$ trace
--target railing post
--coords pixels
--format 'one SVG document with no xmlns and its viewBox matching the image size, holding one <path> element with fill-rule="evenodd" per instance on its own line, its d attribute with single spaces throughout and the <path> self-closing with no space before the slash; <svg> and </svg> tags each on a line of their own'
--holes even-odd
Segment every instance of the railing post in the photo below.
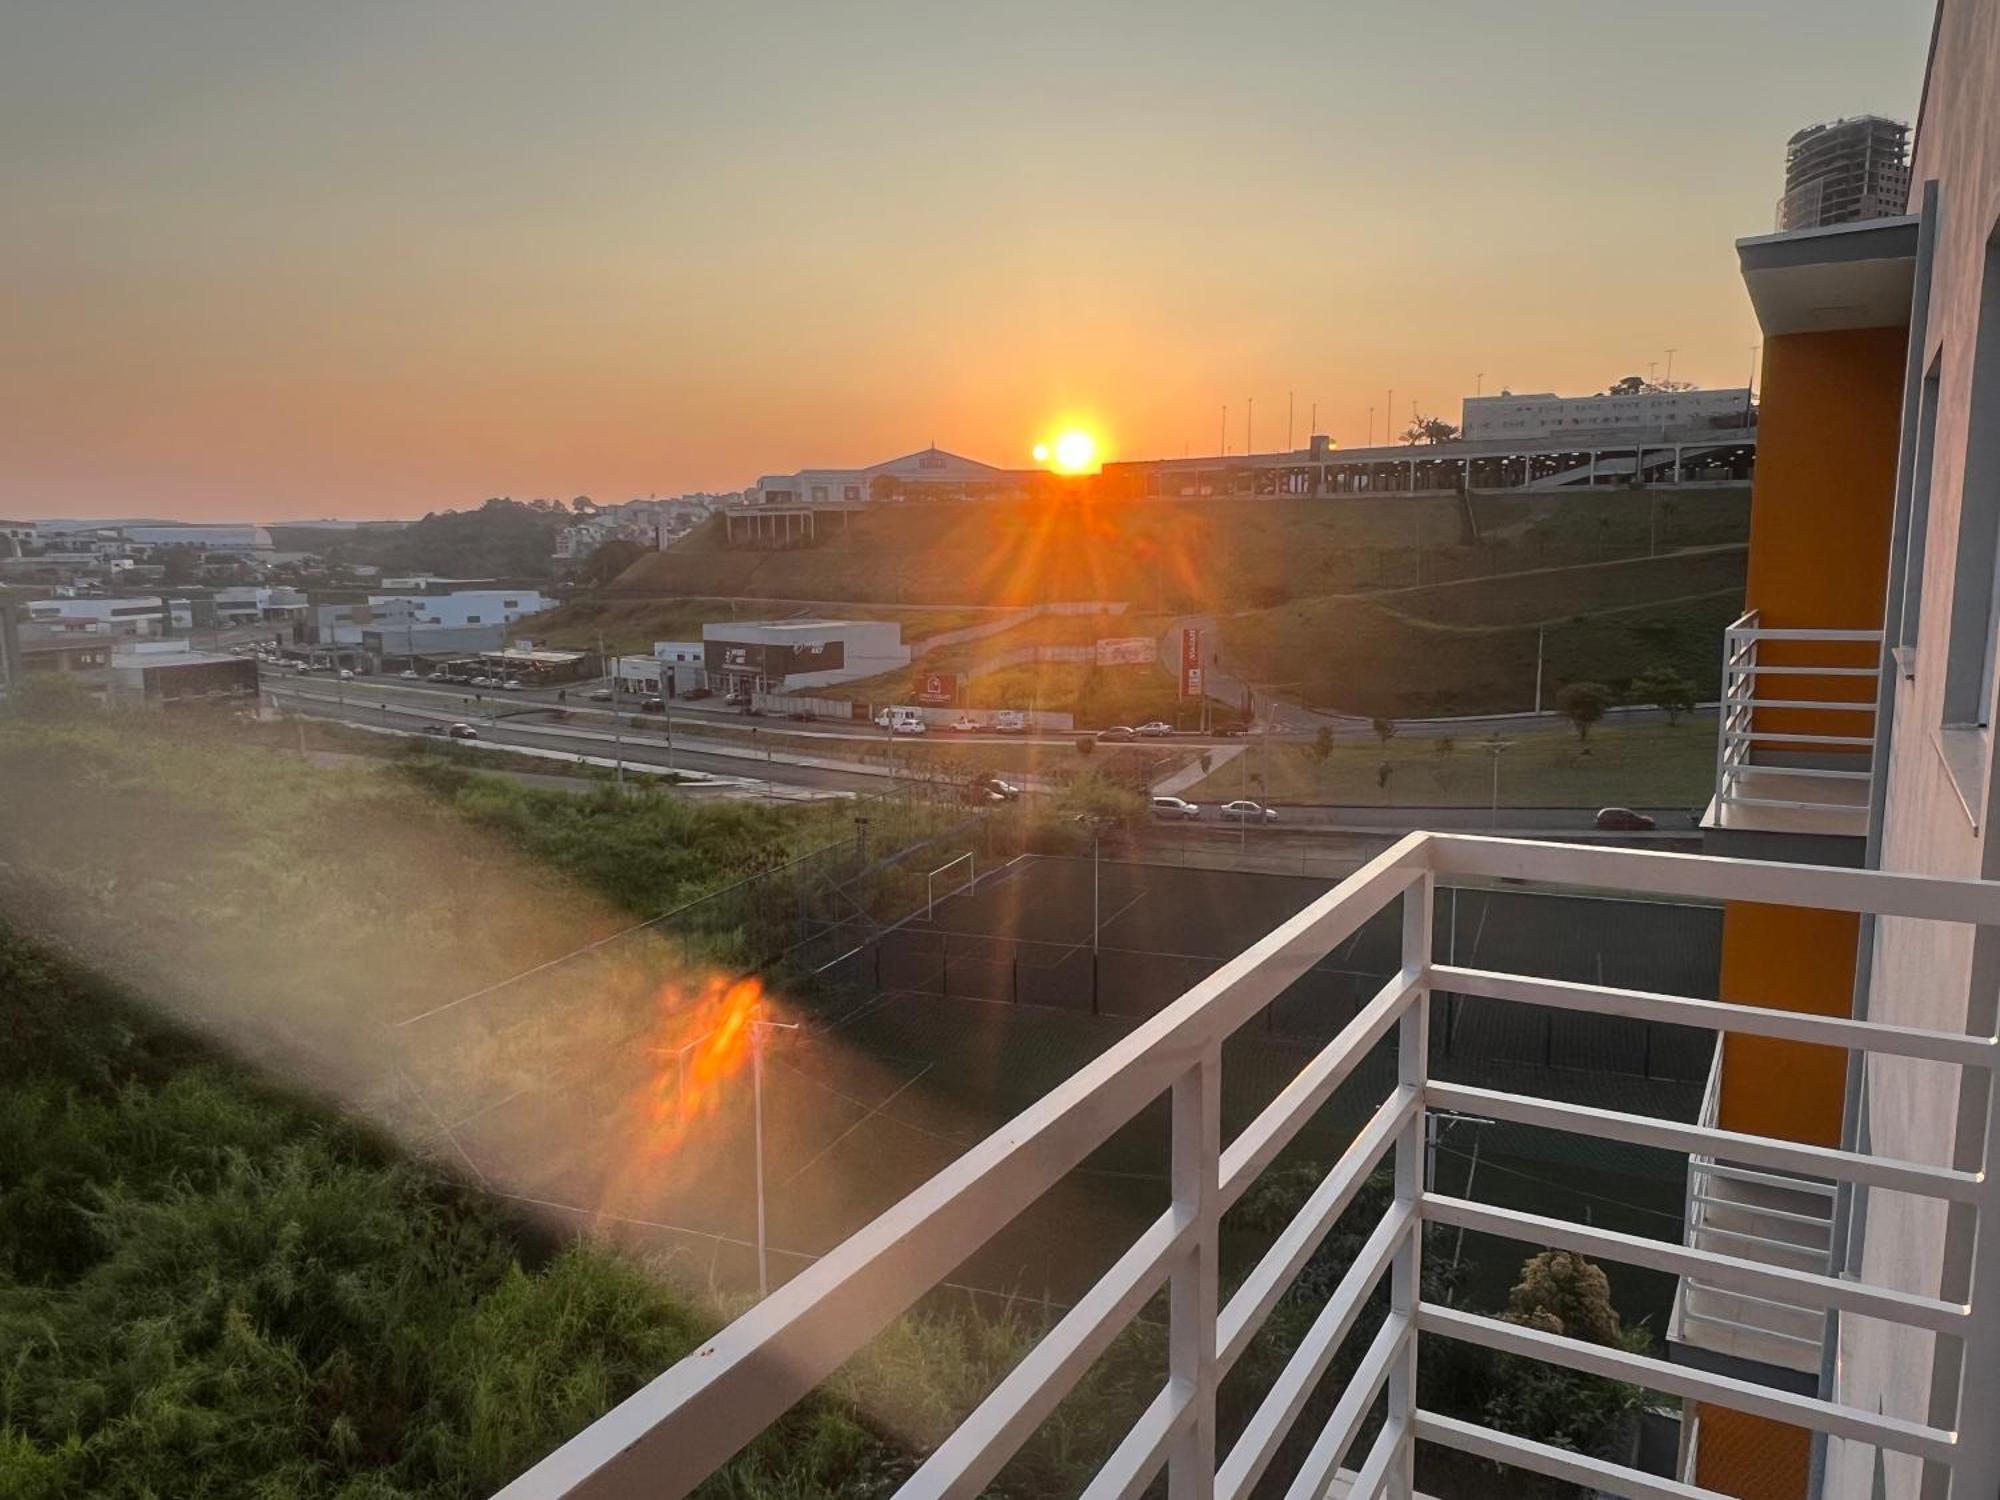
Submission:
<svg viewBox="0 0 2000 1500">
<path fill-rule="evenodd" d="M 1391 1314 L 1411 1320 L 1407 1346 L 1391 1367 L 1387 1385 L 1387 1420 L 1395 1434 L 1397 1450 L 1387 1469 L 1383 1490 L 1390 1500 L 1408 1500 L 1414 1492 L 1415 1443 L 1413 1421 L 1417 1403 L 1418 1347 L 1414 1324 L 1421 1295 L 1422 1197 L 1425 1186 L 1426 1109 L 1420 1109 L 1397 1137 L 1394 1159 L 1394 1190 L 1398 1207 L 1409 1206 L 1414 1213 L 1403 1243 L 1395 1253 L 1391 1271 Z M 1425 870 L 1403 894 L 1402 964 L 1405 975 L 1423 974 L 1431 963 L 1435 875 Z M 1399 1086 L 1423 1092 L 1428 1070 L 1428 988 L 1416 989 L 1398 1025 Z"/>
<path fill-rule="evenodd" d="M 1172 1091 L 1172 1189 L 1175 1218 L 1194 1226 L 1189 1248 L 1170 1276 L 1168 1374 L 1173 1400 L 1185 1413 L 1168 1452 L 1169 1500 L 1212 1500 L 1216 1465 L 1215 1417 L 1217 1377 L 1220 1120 L 1220 1042 L 1209 1043 L 1198 1062 L 1175 1081 Z"/>
</svg>

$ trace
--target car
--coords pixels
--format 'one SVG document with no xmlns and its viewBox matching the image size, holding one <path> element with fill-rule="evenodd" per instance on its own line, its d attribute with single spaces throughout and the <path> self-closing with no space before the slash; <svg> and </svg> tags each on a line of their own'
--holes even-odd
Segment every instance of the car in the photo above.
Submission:
<svg viewBox="0 0 2000 1500">
<path fill-rule="evenodd" d="M 513 691 L 524 691 L 526 686 L 520 679 L 505 679 L 501 684 L 504 690 Z"/>
<path fill-rule="evenodd" d="M 1650 831 L 1656 828 L 1656 820 L 1651 816 L 1623 807 L 1607 807 L 1598 811 L 1594 819 L 1594 825 L 1598 830 L 1613 831 Z"/>
<path fill-rule="evenodd" d="M 399 675 L 402 679 L 409 680 L 417 680 L 420 674 L 413 669 L 405 669 Z"/>
<path fill-rule="evenodd" d="M 448 731 L 449 736 L 455 739 L 467 740 L 479 738 L 478 733 L 470 724 L 462 722 L 455 722 L 450 727 Z"/>
<path fill-rule="evenodd" d="M 1275 810 L 1248 799 L 1239 799 L 1221 805 L 1217 813 L 1223 820 L 1242 822 L 1274 823 L 1278 816 Z"/>
<path fill-rule="evenodd" d="M 607 689 L 598 689 L 590 692 L 588 696 L 591 701 L 600 702 L 609 702 L 614 700 L 615 696 L 614 691 Z"/>
<path fill-rule="evenodd" d="M 725 706 L 736 707 L 748 706 L 751 701 L 751 694 L 740 689 L 730 691 L 725 698 Z"/>
<path fill-rule="evenodd" d="M 986 726 L 978 720 L 967 714 L 961 714 L 949 727 L 955 732 L 979 732 L 984 730 Z"/>
<path fill-rule="evenodd" d="M 694 687 L 679 695 L 686 701 L 697 701 L 714 696 L 712 690 L 701 687 Z"/>
<path fill-rule="evenodd" d="M 451 675 L 440 668 L 429 673 L 427 680 L 435 682 L 447 682 L 451 680 Z"/>
<path fill-rule="evenodd" d="M 897 718 L 892 725 L 892 731 L 897 734 L 904 734 L 921 735 L 927 731 L 927 726 L 921 718 Z"/>
<path fill-rule="evenodd" d="M 648 696 L 642 700 L 639 706 L 643 712 L 655 713 L 664 712 L 665 706 L 665 700 L 658 696 Z"/>
<path fill-rule="evenodd" d="M 1191 820 L 1199 818 L 1200 810 L 1198 805 L 1176 796 L 1163 796 L 1151 797 L 1151 810 L 1155 817 L 1166 820 Z"/>
<path fill-rule="evenodd" d="M 1130 742 L 1136 739 L 1137 732 L 1129 726 L 1111 726 L 1097 732 L 1096 739 L 1101 742 L 1114 743 Z"/>
<path fill-rule="evenodd" d="M 1175 733 L 1173 726 L 1163 721 L 1154 720 L 1140 725 L 1136 730 L 1136 734 L 1142 737 L 1168 737 Z"/>
<path fill-rule="evenodd" d="M 987 794 L 988 800 L 1007 802 L 1019 800 L 1021 793 L 1020 787 L 997 776 L 987 776 L 974 783 L 975 789 Z"/>
</svg>

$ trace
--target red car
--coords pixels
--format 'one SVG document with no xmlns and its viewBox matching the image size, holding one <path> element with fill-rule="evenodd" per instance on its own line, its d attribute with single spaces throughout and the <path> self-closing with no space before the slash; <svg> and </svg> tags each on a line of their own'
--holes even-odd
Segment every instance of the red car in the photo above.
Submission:
<svg viewBox="0 0 2000 1500">
<path fill-rule="evenodd" d="M 1606 807 L 1597 813 L 1594 822 L 1596 829 L 1607 831 L 1651 831 L 1657 826 L 1653 817 L 1622 807 Z"/>
</svg>

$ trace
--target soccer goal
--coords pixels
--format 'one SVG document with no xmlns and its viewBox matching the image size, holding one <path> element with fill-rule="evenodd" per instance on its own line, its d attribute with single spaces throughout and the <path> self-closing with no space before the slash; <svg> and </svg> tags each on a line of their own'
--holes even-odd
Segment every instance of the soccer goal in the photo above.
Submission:
<svg viewBox="0 0 2000 1500">
<path fill-rule="evenodd" d="M 976 872 L 973 852 L 969 851 L 930 871 L 926 877 L 926 920 L 932 919 L 937 899 L 946 898 L 965 890 L 976 889 Z"/>
</svg>

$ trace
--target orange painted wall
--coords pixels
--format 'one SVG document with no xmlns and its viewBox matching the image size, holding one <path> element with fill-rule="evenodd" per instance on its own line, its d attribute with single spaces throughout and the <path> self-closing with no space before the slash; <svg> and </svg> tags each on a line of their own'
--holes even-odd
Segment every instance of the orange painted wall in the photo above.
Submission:
<svg viewBox="0 0 2000 1500">
<path fill-rule="evenodd" d="M 1851 1011 L 1859 922 L 1855 914 L 1748 903 L 1731 903 L 1725 911 L 1720 998 L 1738 1003 L 1813 1013 L 1846 1015 Z M 1760 1037 L 1732 1035 L 1725 1040 L 1718 1119 L 1723 1128 L 1829 1146 L 1838 1146 L 1844 1095 L 1845 1053 L 1836 1049 Z"/>
<path fill-rule="evenodd" d="M 1876 629 L 1883 623 L 1906 344 L 1905 330 L 1892 328 L 1772 337 L 1766 345 L 1746 601 L 1767 628 Z M 1720 994 L 1726 1000 L 1827 1014 L 1847 1014 L 1851 1007 L 1859 919 L 1849 915 L 1733 902 L 1725 913 Z M 1846 1065 L 1839 1051 L 1753 1037 L 1729 1037 L 1725 1043 L 1719 1122 L 1726 1128 L 1829 1145 L 1838 1145 Z M 1759 660 L 1779 664 L 1856 664 L 1873 659 L 1875 648 L 1765 643 Z M 1787 678 L 1780 696 L 1840 699 L 1873 695 L 1868 679 Z M 1805 714 L 1796 727 L 1822 733 L 1868 734 L 1873 718 Z M 1791 728 L 1778 713 L 1765 713 L 1760 723 Z"/>
<path fill-rule="evenodd" d="M 1705 1403 L 1699 1407 L 1701 1426 L 1695 1478 L 1697 1486 L 1744 1500 L 1801 1500 L 1807 1491 L 1810 1465 L 1810 1438 L 1807 1430 Z"/>
</svg>

